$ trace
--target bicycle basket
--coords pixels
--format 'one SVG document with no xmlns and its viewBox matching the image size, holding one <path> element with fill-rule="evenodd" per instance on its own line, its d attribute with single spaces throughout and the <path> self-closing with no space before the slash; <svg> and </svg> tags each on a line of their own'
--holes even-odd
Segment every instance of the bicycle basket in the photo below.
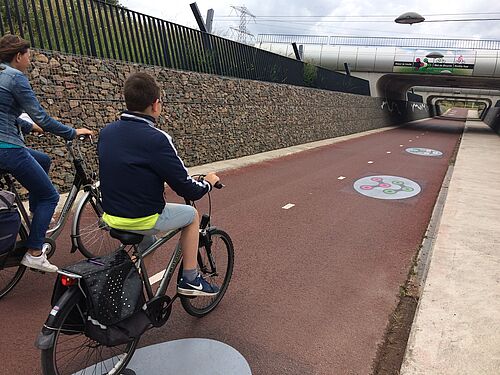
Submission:
<svg viewBox="0 0 500 375">
<path fill-rule="evenodd" d="M 0 190 L 0 255 L 6 254 L 14 248 L 21 223 L 21 219 L 16 206 L 14 203 L 15 196 L 12 192 Z"/>
</svg>

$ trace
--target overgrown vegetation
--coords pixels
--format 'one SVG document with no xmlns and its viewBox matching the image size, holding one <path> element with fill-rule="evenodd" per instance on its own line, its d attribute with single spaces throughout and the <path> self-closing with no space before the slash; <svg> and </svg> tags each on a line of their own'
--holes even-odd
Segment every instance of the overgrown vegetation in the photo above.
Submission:
<svg viewBox="0 0 500 375">
<path fill-rule="evenodd" d="M 316 66 L 306 62 L 304 64 L 304 85 L 310 87 L 315 87 L 317 77 L 317 73 L 318 69 Z"/>
</svg>

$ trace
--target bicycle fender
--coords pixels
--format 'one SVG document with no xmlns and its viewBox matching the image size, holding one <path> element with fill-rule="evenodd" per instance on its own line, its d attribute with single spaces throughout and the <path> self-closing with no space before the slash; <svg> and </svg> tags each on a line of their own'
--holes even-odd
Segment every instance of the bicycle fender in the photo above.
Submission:
<svg viewBox="0 0 500 375">
<path fill-rule="evenodd" d="M 41 331 L 35 341 L 35 347 L 41 350 L 45 350 L 54 346 L 55 334 L 56 332 L 54 327 L 58 327 L 63 314 L 61 313 L 67 308 L 75 303 L 79 299 L 83 297 L 82 293 L 78 286 L 76 285 L 70 287 L 59 299 L 53 307 Z"/>
<path fill-rule="evenodd" d="M 35 341 L 35 347 L 39 349 L 40 350 L 46 350 L 52 348 L 54 344 L 55 338 L 55 332 L 51 331 L 52 332 L 44 333 L 43 330 L 41 331 Z"/>
<path fill-rule="evenodd" d="M 87 197 L 90 193 L 89 191 L 85 191 L 78 202 L 78 204 L 76 208 L 74 217 L 71 228 L 71 240 L 72 246 L 70 252 L 70 253 L 74 253 L 78 249 L 78 245 L 76 239 L 76 232 L 77 228 L 76 223 L 76 219 L 80 214 L 80 213 L 83 208 L 84 203 Z"/>
</svg>

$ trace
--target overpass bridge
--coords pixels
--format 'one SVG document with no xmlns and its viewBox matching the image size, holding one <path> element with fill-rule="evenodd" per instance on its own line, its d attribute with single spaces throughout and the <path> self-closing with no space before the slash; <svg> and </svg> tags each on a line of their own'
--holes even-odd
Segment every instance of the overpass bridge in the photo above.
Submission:
<svg viewBox="0 0 500 375">
<path fill-rule="evenodd" d="M 500 41 L 494 40 L 410 38 L 358 37 L 267 34 L 260 34 L 255 47 L 294 58 L 293 42 L 299 46 L 299 52 L 304 61 L 336 71 L 345 71 L 346 62 L 352 75 L 369 80 L 371 95 L 396 100 L 408 100 L 409 90 L 423 97 L 422 101 L 428 104 L 435 104 L 440 100 L 447 98 L 461 98 L 466 101 L 482 101 L 489 108 L 495 105 L 500 98 Z"/>
</svg>

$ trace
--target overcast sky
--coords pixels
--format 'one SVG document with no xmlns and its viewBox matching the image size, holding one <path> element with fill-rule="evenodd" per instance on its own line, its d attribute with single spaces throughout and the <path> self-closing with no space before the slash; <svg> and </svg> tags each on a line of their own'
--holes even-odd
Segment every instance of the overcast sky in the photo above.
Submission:
<svg viewBox="0 0 500 375">
<path fill-rule="evenodd" d="M 195 1 L 205 19 L 208 8 L 213 8 L 215 12 L 213 31 L 217 34 L 230 38 L 236 39 L 236 32 L 230 28 L 240 27 L 239 13 L 230 6 L 246 7 L 255 18 L 248 16 L 246 29 L 256 37 L 260 33 L 369 36 L 460 38 L 471 39 L 500 39 L 500 2 L 488 0 L 422 0 L 411 2 L 388 1 L 358 0 L 245 0 L 241 2 L 221 0 L 200 0 Z M 130 9 L 193 28 L 198 28 L 189 5 L 194 0 L 120 0 L 121 4 Z M 499 20 L 485 20 L 465 22 L 427 22 L 411 25 L 402 25 L 394 23 L 394 19 L 401 14 L 410 11 L 417 12 L 425 17 L 427 21 L 460 19 L 495 18 Z"/>
</svg>

